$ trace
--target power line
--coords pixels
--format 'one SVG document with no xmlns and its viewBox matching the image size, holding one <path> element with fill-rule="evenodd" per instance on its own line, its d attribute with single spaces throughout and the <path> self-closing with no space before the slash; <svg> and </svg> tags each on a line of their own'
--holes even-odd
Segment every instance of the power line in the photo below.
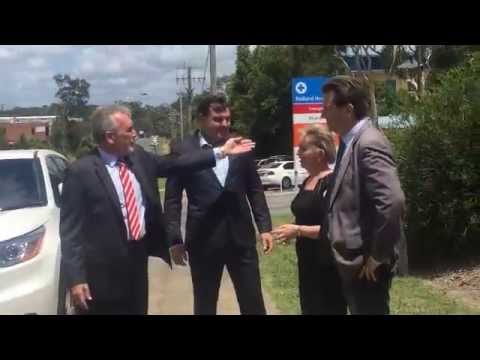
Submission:
<svg viewBox="0 0 480 360">
<path fill-rule="evenodd" d="M 216 46 L 214 45 L 209 45 L 210 61 L 210 92 L 211 94 L 215 94 L 217 90 L 216 68 L 216 49 L 215 51 Z"/>
<path fill-rule="evenodd" d="M 187 69 L 187 77 L 183 71 L 182 76 L 176 76 L 177 86 L 179 81 L 182 81 L 183 86 L 187 80 L 187 86 L 185 90 L 187 97 L 187 118 L 186 131 L 188 132 L 193 129 L 192 122 L 192 104 L 194 89 L 192 85 L 192 81 L 205 81 L 205 77 L 192 77 L 192 67 L 188 65 Z M 185 70 L 185 68 L 182 69 Z"/>
</svg>

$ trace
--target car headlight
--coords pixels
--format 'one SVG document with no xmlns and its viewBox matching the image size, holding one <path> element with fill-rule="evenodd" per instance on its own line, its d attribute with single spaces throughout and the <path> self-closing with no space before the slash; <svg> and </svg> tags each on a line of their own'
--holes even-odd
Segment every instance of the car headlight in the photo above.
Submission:
<svg viewBox="0 0 480 360">
<path fill-rule="evenodd" d="M 9 267 L 29 260 L 36 256 L 40 251 L 45 232 L 45 226 L 42 226 L 28 233 L 6 241 L 0 242 L 0 267 Z"/>
</svg>

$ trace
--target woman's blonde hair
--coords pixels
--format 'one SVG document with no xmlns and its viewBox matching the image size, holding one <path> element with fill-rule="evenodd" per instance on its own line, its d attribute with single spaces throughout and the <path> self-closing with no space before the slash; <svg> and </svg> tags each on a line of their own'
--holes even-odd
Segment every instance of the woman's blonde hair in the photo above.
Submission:
<svg viewBox="0 0 480 360">
<path fill-rule="evenodd" d="M 325 151 L 326 158 L 329 163 L 333 163 L 335 160 L 336 153 L 333 134 L 324 127 L 317 125 L 313 125 L 304 130 L 302 140 L 305 140 L 310 144 L 315 146 Z"/>
</svg>

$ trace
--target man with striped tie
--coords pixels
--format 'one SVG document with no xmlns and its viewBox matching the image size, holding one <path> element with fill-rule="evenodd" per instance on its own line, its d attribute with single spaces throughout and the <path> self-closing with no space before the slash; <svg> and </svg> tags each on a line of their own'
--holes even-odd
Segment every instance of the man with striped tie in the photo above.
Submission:
<svg viewBox="0 0 480 360">
<path fill-rule="evenodd" d="M 89 154 L 74 162 L 69 168 L 63 188 L 61 210 L 60 229 L 62 257 L 62 278 L 77 313 L 82 314 L 146 314 L 148 309 L 148 256 L 159 256 L 170 265 L 169 245 L 165 233 L 162 207 L 159 197 L 157 178 L 175 174 L 188 174 L 216 166 L 217 161 L 226 156 L 250 151 L 254 145 L 251 141 L 239 138 L 231 139 L 223 146 L 182 155 L 156 156 L 135 145 L 136 135 L 129 109 L 123 106 L 115 105 L 98 108 L 92 116 L 93 137 L 98 146 Z"/>
</svg>

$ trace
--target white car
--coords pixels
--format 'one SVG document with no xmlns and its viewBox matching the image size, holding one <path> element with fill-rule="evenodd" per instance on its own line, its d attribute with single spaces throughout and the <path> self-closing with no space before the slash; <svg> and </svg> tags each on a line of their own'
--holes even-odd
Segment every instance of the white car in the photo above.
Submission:
<svg viewBox="0 0 480 360">
<path fill-rule="evenodd" d="M 256 163 L 257 169 L 260 168 L 267 166 L 277 161 L 274 161 L 276 160 L 270 158 L 266 158 L 266 159 L 257 160 Z"/>
<path fill-rule="evenodd" d="M 60 274 L 60 243 L 59 230 L 61 185 L 68 162 L 66 158 L 57 152 L 46 150 L 6 150 L 0 152 L 0 314 L 53 314 L 62 313 L 65 308 L 65 295 Z"/>
<path fill-rule="evenodd" d="M 264 187 L 275 186 L 281 187 L 283 189 L 288 189 L 292 187 L 295 180 L 294 161 L 283 161 L 281 162 L 275 162 L 267 165 L 257 170 L 261 181 Z"/>
</svg>

